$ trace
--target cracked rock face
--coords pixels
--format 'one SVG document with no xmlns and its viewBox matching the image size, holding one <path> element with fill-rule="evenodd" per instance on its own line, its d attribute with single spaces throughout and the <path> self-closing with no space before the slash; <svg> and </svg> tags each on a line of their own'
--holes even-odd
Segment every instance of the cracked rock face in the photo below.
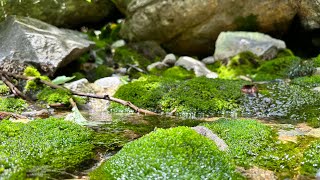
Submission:
<svg viewBox="0 0 320 180">
<path fill-rule="evenodd" d="M 48 75 L 53 75 L 58 68 L 65 66 L 72 61 L 88 50 L 95 43 L 88 40 L 80 33 L 75 31 L 60 29 L 35 19 L 14 16 L 10 16 L 5 21 L 0 24 L 0 69 L 20 74 L 27 65 L 32 65 L 34 66 Z"/>
<path fill-rule="evenodd" d="M 274 0 L 268 0 L 264 1 L 256 0 L 186 0 L 182 1 L 170 0 L 120 0 L 116 2 L 118 7 L 128 16 L 124 23 L 121 30 L 121 34 L 126 38 L 133 41 L 154 40 L 160 43 L 173 52 L 187 55 L 194 54 L 212 54 L 214 47 L 214 43 L 221 31 L 246 30 L 254 30 L 266 32 L 286 32 L 286 31 L 295 15 L 297 14 L 299 6 L 299 1 L 291 0 L 282 1 Z"/>
</svg>

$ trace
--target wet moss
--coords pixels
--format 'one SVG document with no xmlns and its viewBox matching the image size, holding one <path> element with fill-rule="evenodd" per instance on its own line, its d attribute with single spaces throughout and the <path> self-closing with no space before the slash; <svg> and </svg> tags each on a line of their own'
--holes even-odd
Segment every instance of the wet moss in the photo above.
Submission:
<svg viewBox="0 0 320 180">
<path fill-rule="evenodd" d="M 163 111 L 166 112 L 170 112 L 176 109 L 176 113 L 185 116 L 207 116 L 220 115 L 224 114 L 226 115 L 232 111 L 236 111 L 238 107 L 238 100 L 241 96 L 241 88 L 246 82 L 238 80 L 209 79 L 204 77 L 198 77 L 187 81 L 181 82 L 174 90 L 170 91 L 161 99 L 160 103 Z"/>
<path fill-rule="evenodd" d="M 227 65 L 223 65 L 218 68 L 217 71 L 219 75 L 220 78 L 225 79 L 234 79 L 238 77 L 239 75 L 243 75 L 247 76 L 248 75 L 250 76 L 256 73 L 256 69 L 259 65 L 260 58 L 250 52 L 243 52 L 233 57 L 229 60 Z"/>
<path fill-rule="evenodd" d="M 12 112 L 19 113 L 26 109 L 28 105 L 23 99 L 11 98 L 0 98 L 0 111 Z"/>
<path fill-rule="evenodd" d="M 0 95 L 4 96 L 2 95 L 8 95 L 10 92 L 10 90 L 8 86 L 6 85 L 1 81 L 0 82 Z"/>
<path fill-rule="evenodd" d="M 154 111 L 161 111 L 161 108 L 159 104 L 160 99 L 169 91 L 176 86 L 176 82 L 171 79 L 162 78 L 154 76 L 143 76 L 137 80 L 128 84 L 121 86 L 117 91 L 114 96 L 115 97 L 126 100 L 131 102 L 140 108 L 148 109 Z M 109 109 L 112 112 L 133 112 L 126 107 L 115 103 L 112 103 Z"/>
<path fill-rule="evenodd" d="M 241 100 L 242 106 L 242 116 L 246 116 L 277 119 L 277 121 L 285 123 L 291 123 L 295 124 L 299 122 L 306 122 L 311 121 L 314 125 L 314 119 L 320 116 L 318 109 L 320 106 L 320 97 L 319 93 L 317 93 L 307 88 L 292 84 L 292 85 L 282 82 L 278 83 L 272 83 L 264 85 L 258 85 L 259 93 L 257 96 L 243 96 L 243 99 Z"/>
<path fill-rule="evenodd" d="M 312 61 L 304 61 L 299 58 L 300 57 L 292 56 L 287 56 L 285 57 L 278 58 L 268 61 L 264 61 L 258 69 L 257 72 L 254 77 L 254 80 L 259 81 L 270 80 L 288 78 L 292 78 L 310 75 L 312 75 L 315 70 L 314 65 Z"/>
<path fill-rule="evenodd" d="M 303 157 L 301 169 L 301 174 L 305 175 L 309 175 L 312 177 L 314 177 L 319 170 L 320 166 L 320 140 L 315 141 L 317 142 L 312 143 L 310 147 L 303 153 Z"/>
<path fill-rule="evenodd" d="M 146 69 L 149 64 L 153 63 L 153 60 L 148 59 L 143 56 L 137 52 L 132 49 L 128 47 L 124 46 L 116 49 L 114 55 L 114 59 L 115 63 L 117 63 L 122 67 L 124 67 L 128 65 L 128 64 L 133 65 L 137 65 L 142 68 L 145 69 Z"/>
<path fill-rule="evenodd" d="M 27 172 L 34 172 L 35 169 L 45 169 L 49 171 L 66 171 L 78 169 L 80 165 L 93 157 L 93 145 L 91 144 L 92 132 L 91 130 L 80 126 L 76 124 L 59 119 L 49 118 L 50 119 L 36 120 L 27 124 L 19 123 L 13 123 L 9 121 L 0 121 L 0 139 L 1 143 L 0 148 L 0 179 L 25 179 L 31 174 Z M 49 178 L 45 176 L 41 178 Z"/>
<path fill-rule="evenodd" d="M 249 120 L 227 119 L 220 119 L 212 123 L 208 123 L 202 124 L 207 127 L 211 130 L 216 133 L 224 140 L 225 140 L 229 147 L 229 152 L 236 164 L 241 166 L 248 167 L 254 165 L 255 159 L 268 147 L 270 143 L 273 143 L 276 135 L 271 129 L 271 128 L 258 122 L 255 120 Z"/>
<path fill-rule="evenodd" d="M 70 91 L 63 89 L 53 89 L 49 87 L 45 87 L 37 96 L 38 100 L 43 101 L 50 104 L 59 103 L 68 105 L 69 104 L 69 100 L 72 96 L 72 94 Z"/>
<path fill-rule="evenodd" d="M 296 84 L 304 87 L 310 88 L 319 87 L 320 85 L 320 76 L 318 75 L 312 75 L 314 76 L 309 76 L 299 77 L 292 80 L 292 84 Z"/>
<path fill-rule="evenodd" d="M 29 66 L 24 70 L 24 73 L 22 73 L 26 76 L 38 78 L 43 80 L 50 81 L 50 79 L 46 76 L 42 76 L 38 70 L 35 67 Z M 32 92 L 40 90 L 45 86 L 41 83 L 36 79 L 34 80 L 28 80 L 24 88 L 25 88 L 25 91 L 30 92 L 30 91 Z"/>
<path fill-rule="evenodd" d="M 210 140 L 205 137 L 200 135 L 190 128 L 184 127 L 179 127 L 165 130 L 163 129 L 158 129 L 154 132 L 147 135 L 137 140 L 125 145 L 123 149 L 110 159 L 103 164 L 97 169 L 90 174 L 90 179 L 146 179 L 161 179 L 165 178 L 170 179 L 188 179 L 192 178 L 199 179 L 245 179 L 235 172 L 235 168 L 226 154 L 218 150 L 217 146 Z"/>
</svg>

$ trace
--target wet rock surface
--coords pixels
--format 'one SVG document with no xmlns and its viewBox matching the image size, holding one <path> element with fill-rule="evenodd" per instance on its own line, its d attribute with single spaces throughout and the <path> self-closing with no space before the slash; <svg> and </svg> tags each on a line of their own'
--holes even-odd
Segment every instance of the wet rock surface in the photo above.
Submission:
<svg viewBox="0 0 320 180">
<path fill-rule="evenodd" d="M 15 16 L 9 16 L 0 26 L 0 46 L 1 50 L 0 55 L 0 59 L 1 69 L 12 72 L 21 73 L 27 65 L 32 65 L 37 67 L 42 71 L 49 75 L 53 75 L 58 68 L 65 66 L 72 61 L 88 50 L 95 43 L 86 39 L 84 35 L 75 31 L 59 29 L 58 28 L 35 19 Z"/>
</svg>

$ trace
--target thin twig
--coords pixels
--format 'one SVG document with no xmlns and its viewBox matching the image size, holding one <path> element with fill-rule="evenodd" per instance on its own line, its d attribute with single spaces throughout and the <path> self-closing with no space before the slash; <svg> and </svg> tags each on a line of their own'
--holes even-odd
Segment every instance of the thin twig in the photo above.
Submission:
<svg viewBox="0 0 320 180">
<path fill-rule="evenodd" d="M 16 87 L 15 86 L 9 79 L 5 74 L 1 74 L 1 78 L 4 83 L 9 87 L 13 94 L 15 94 L 15 95 L 24 99 L 28 101 L 33 101 L 25 95 Z"/>
<path fill-rule="evenodd" d="M 109 96 L 110 95 L 99 95 L 83 93 L 70 90 L 69 91 L 74 95 L 98 99 L 102 99 L 111 101 L 127 106 L 135 111 L 136 113 L 140 113 L 148 115 L 157 115 L 157 113 L 153 112 L 148 110 L 142 109 L 136 106 L 129 101 L 127 101 Z M 3 74 L 11 76 L 15 78 L 27 80 L 34 80 L 38 78 L 33 77 L 29 77 L 27 76 L 14 74 L 9 72 L 1 71 L 0 70 L 0 75 L 4 76 L 3 75 Z M 57 89 L 67 89 L 63 87 L 58 85 L 57 85 L 45 80 L 39 79 L 40 82 L 52 88 Z"/>
</svg>

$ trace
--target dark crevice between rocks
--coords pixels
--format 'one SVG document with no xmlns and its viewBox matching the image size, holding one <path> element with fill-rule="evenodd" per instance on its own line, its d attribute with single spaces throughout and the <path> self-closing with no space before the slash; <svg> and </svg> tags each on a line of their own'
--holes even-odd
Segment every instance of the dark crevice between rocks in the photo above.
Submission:
<svg viewBox="0 0 320 180">
<path fill-rule="evenodd" d="M 303 30 L 304 29 L 298 16 L 296 16 L 293 21 L 287 33 L 283 36 L 282 41 L 283 39 L 286 43 L 287 47 L 290 49 L 298 56 L 306 58 L 314 57 L 318 55 L 320 51 L 319 52 L 320 46 L 320 29 L 315 30 L 311 31 Z"/>
</svg>

